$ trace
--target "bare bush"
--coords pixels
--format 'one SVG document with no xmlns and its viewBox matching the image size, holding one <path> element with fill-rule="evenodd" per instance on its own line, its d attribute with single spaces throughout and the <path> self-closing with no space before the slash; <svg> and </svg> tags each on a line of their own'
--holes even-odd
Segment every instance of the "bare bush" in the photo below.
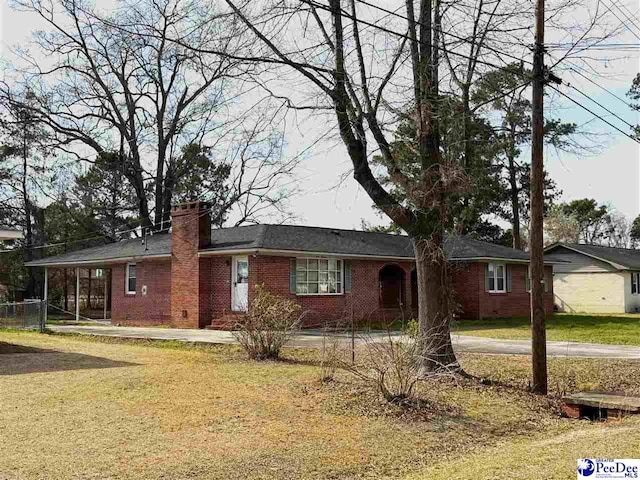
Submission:
<svg viewBox="0 0 640 480">
<path fill-rule="evenodd" d="M 351 350 L 352 347 L 349 341 L 349 337 L 345 335 L 349 330 L 347 320 L 338 320 L 336 321 L 325 322 L 323 329 L 323 335 L 320 356 L 320 382 L 329 382 L 335 380 L 335 375 L 343 360 Z"/>
<path fill-rule="evenodd" d="M 286 298 L 271 293 L 262 284 L 257 286 L 255 296 L 248 306 L 247 312 L 242 315 L 236 324 L 233 332 L 235 337 L 247 353 L 250 358 L 259 360 L 266 359 L 278 359 L 281 349 L 300 328 L 302 318 L 300 305 Z"/>
<path fill-rule="evenodd" d="M 345 354 L 335 354 L 331 359 L 335 366 L 351 373 L 371 386 L 384 397 L 386 401 L 396 404 L 414 404 L 416 400 L 416 384 L 421 381 L 443 376 L 453 376 L 460 370 L 457 363 L 449 365 L 443 362 L 432 368 L 425 368 L 426 359 L 423 352 L 432 352 L 440 342 L 434 335 L 417 334 L 417 327 L 410 322 L 400 330 L 388 330 L 384 332 L 367 330 L 356 333 L 357 353 L 352 361 L 347 360 Z"/>
</svg>

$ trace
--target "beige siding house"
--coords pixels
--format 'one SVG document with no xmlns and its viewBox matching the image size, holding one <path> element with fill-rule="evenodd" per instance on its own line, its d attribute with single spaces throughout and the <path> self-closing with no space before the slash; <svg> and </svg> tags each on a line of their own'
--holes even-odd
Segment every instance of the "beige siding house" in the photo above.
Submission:
<svg viewBox="0 0 640 480">
<path fill-rule="evenodd" d="M 555 307 L 563 312 L 610 313 L 640 312 L 640 250 L 616 248 L 601 246 L 559 243 L 552 245 L 545 250 L 545 260 L 554 262 L 553 290 Z"/>
</svg>

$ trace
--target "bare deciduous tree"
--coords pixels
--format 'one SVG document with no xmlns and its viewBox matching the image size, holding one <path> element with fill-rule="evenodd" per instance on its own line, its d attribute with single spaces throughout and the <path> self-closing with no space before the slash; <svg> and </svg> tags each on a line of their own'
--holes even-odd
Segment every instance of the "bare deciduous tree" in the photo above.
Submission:
<svg viewBox="0 0 640 480">
<path fill-rule="evenodd" d="M 421 369 L 428 370 L 457 363 L 450 340 L 451 309 L 448 304 L 446 255 L 443 249 L 448 194 L 459 190 L 465 181 L 457 165 L 443 162 L 440 154 L 437 105 L 438 89 L 438 0 L 422 0 L 416 12 L 412 1 L 407 1 L 404 20 L 398 22 L 401 26 L 382 34 L 360 15 L 356 0 L 344 3 L 339 0 L 331 0 L 326 4 L 308 0 L 290 3 L 281 1 L 263 2 L 257 8 L 254 3 L 225 0 L 232 13 L 246 25 L 254 37 L 252 48 L 242 53 L 257 63 L 282 65 L 286 71 L 297 73 L 296 81 L 312 86 L 316 93 L 302 105 L 294 104 L 288 96 L 287 105 L 319 111 L 331 107 L 343 143 L 352 162 L 354 177 L 380 210 L 409 235 L 413 241 L 417 268 L 420 330 L 429 334 L 421 355 Z M 390 132 L 387 117 L 405 117 L 408 111 L 414 119 L 417 153 L 418 182 L 413 182 L 394 157 L 390 143 Z M 383 158 L 392 182 L 402 185 L 407 194 L 406 200 L 399 200 L 383 187 L 372 169 L 370 154 L 376 149 Z"/>
<path fill-rule="evenodd" d="M 12 103 L 22 103 L 19 92 L 27 88 L 34 92 L 37 103 L 31 107 L 33 115 L 56 136 L 55 147 L 78 159 L 93 162 L 97 154 L 115 154 L 122 172 L 135 191 L 138 214 L 142 227 L 161 228 L 168 218 L 177 179 L 175 166 L 184 146 L 195 144 L 210 148 L 217 145 L 227 153 L 232 138 L 236 149 L 242 148 L 252 159 L 233 168 L 235 179 L 242 178 L 241 184 L 231 181 L 231 196 L 220 203 L 241 204 L 243 218 L 248 218 L 246 205 L 254 203 L 249 197 L 256 195 L 279 208 L 282 200 L 278 181 L 290 174 L 296 162 L 280 161 L 281 148 L 265 148 L 266 143 L 282 145 L 272 113 L 264 117 L 272 123 L 265 127 L 265 119 L 244 117 L 241 112 L 234 111 L 236 98 L 244 92 L 230 84 L 245 68 L 241 61 L 226 55 L 199 52 L 170 41 L 169 37 L 181 39 L 191 45 L 207 44 L 214 52 L 222 53 L 244 48 L 248 39 L 242 35 L 245 27 L 232 16 L 218 15 L 200 2 L 185 0 L 149 0 L 121 2 L 117 9 L 106 13 L 82 0 L 17 0 L 16 7 L 38 14 L 49 27 L 35 35 L 36 55 L 21 51 L 21 58 L 26 64 L 12 88 L 4 87 L 1 94 Z M 270 157 L 256 153 L 269 151 Z"/>
</svg>

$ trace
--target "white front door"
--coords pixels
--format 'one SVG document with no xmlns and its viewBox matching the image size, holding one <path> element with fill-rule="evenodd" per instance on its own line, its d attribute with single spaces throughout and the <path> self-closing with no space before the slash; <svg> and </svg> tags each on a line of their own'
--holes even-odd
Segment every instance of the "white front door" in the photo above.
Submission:
<svg viewBox="0 0 640 480">
<path fill-rule="evenodd" d="M 249 277 L 248 264 L 248 256 L 233 256 L 232 271 L 232 310 L 235 311 L 242 312 L 247 311 L 248 303 L 248 281 Z"/>
</svg>

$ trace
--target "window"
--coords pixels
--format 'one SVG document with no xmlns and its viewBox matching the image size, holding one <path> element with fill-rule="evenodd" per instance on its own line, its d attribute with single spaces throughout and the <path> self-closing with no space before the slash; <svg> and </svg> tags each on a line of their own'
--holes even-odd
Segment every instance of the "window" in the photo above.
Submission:
<svg viewBox="0 0 640 480">
<path fill-rule="evenodd" d="M 127 264 L 126 269 L 126 278 L 125 293 L 130 294 L 136 294 L 136 264 Z"/>
<path fill-rule="evenodd" d="M 506 285 L 505 264 L 488 263 L 487 279 L 488 291 L 496 293 L 499 292 L 506 292 Z"/>
<path fill-rule="evenodd" d="M 640 294 L 640 272 L 632 272 L 631 275 L 631 293 L 634 294 Z"/>
<path fill-rule="evenodd" d="M 525 271 L 525 289 L 528 293 L 529 292 L 531 291 L 531 281 L 529 273 L 529 269 L 527 268 Z"/>
<path fill-rule="evenodd" d="M 300 258 L 296 260 L 296 293 L 300 295 L 334 295 L 343 293 L 343 273 L 342 268 L 343 264 L 342 260 L 332 259 L 306 258 Z"/>
</svg>

